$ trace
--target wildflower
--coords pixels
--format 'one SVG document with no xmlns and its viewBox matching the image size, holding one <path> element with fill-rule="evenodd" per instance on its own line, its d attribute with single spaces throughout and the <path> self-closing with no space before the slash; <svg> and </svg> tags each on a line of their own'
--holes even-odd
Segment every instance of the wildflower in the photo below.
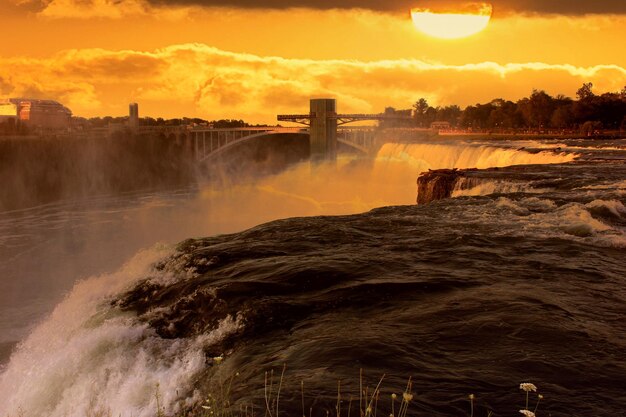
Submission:
<svg viewBox="0 0 626 417">
<path fill-rule="evenodd" d="M 519 410 L 520 413 L 527 417 L 536 417 L 534 412 L 527 410 Z"/>
<path fill-rule="evenodd" d="M 469 398 L 470 400 L 474 400 L 475 398 L 474 394 L 469 394 Z"/>
<path fill-rule="evenodd" d="M 393 394 L 392 392 L 391 397 L 394 401 L 397 397 L 398 396 L 394 393 Z"/>
<path fill-rule="evenodd" d="M 404 394 L 403 392 L 403 398 L 407 403 L 411 401 L 413 397 L 413 395 L 409 393 L 405 392 Z"/>
<path fill-rule="evenodd" d="M 539 394 L 538 393 L 538 397 L 537 402 L 533 411 L 533 412 L 537 413 L 536 412 L 538 408 L 538 406 L 540 402 L 544 397 L 543 395 Z"/>
<path fill-rule="evenodd" d="M 212 408 L 210 406 L 206 406 L 202 405 L 201 407 L 205 409 L 209 410 Z"/>
<path fill-rule="evenodd" d="M 537 387 L 534 384 L 530 383 L 521 383 L 519 388 L 527 392 L 531 391 L 535 392 L 537 391 Z"/>
<path fill-rule="evenodd" d="M 219 355 L 221 356 L 213 357 L 213 361 L 215 364 L 219 364 L 224 360 L 223 355 Z"/>
</svg>

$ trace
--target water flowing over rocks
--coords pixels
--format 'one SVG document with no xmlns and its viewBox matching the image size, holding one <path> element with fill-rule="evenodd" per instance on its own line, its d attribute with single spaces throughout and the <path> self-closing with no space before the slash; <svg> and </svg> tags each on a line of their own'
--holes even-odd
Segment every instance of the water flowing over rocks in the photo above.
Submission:
<svg viewBox="0 0 626 417">
<path fill-rule="evenodd" d="M 593 169 L 593 162 L 581 160 L 562 164 L 554 164 L 548 169 L 539 170 L 533 165 L 520 165 L 501 168 L 497 167 L 486 169 L 443 169 L 429 170 L 420 174 L 417 179 L 417 204 L 421 205 L 448 198 L 468 196 L 481 196 L 495 194 L 509 194 L 514 193 L 533 194 L 584 187 L 586 183 L 585 168 Z M 614 160 L 604 162 L 615 167 L 623 166 L 623 161 Z"/>
</svg>

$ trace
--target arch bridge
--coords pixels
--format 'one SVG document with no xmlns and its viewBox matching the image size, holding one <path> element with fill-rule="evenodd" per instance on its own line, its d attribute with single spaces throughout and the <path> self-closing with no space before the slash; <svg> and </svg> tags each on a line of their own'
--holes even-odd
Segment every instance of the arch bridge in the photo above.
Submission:
<svg viewBox="0 0 626 417">
<path fill-rule="evenodd" d="M 374 148 L 377 129 L 370 127 L 353 127 L 349 128 L 339 127 L 346 124 L 359 121 L 410 120 L 410 116 L 390 114 L 340 114 L 336 112 L 336 99 L 310 99 L 310 112 L 305 114 L 278 115 L 277 120 L 304 125 L 304 127 L 262 127 L 223 129 L 217 129 L 201 127 L 193 128 L 190 132 L 192 136 L 196 158 L 198 162 L 206 161 L 241 143 L 260 138 L 265 136 L 269 140 L 272 136 L 290 133 L 309 135 L 310 153 L 312 161 L 332 160 L 336 159 L 338 143 L 341 143 L 366 154 L 370 153 Z"/>
<path fill-rule="evenodd" d="M 297 127 L 230 128 L 213 129 L 215 128 L 193 128 L 190 132 L 193 141 L 194 153 L 198 162 L 204 162 L 216 157 L 240 144 L 263 137 L 267 140 L 271 140 L 285 134 L 300 134 L 304 136 L 310 136 L 310 129 Z M 370 153 L 375 144 L 376 129 L 369 127 L 354 127 L 352 128 L 340 128 L 337 132 L 337 141 L 364 154 Z"/>
</svg>

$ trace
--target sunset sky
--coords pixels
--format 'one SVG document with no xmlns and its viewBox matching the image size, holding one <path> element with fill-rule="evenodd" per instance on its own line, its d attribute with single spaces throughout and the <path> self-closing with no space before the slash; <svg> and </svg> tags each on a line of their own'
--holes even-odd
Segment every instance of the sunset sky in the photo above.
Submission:
<svg viewBox="0 0 626 417">
<path fill-rule="evenodd" d="M 5 36 L 0 45 L 0 97 L 33 97 L 58 99 L 79 116 L 125 115 L 129 102 L 139 102 L 141 116 L 165 117 L 242 118 L 251 122 L 275 122 L 275 114 L 307 112 L 309 97 L 337 97 L 339 112 L 381 112 L 386 105 L 405 109 L 422 96 L 432 105 L 466 105 L 501 97 L 514 100 L 529 95 L 533 88 L 573 96 L 583 82 L 592 82 L 596 93 L 621 90 L 626 84 L 626 0 L 492 0 L 493 16 L 486 29 L 470 37 L 453 40 L 436 39 L 417 31 L 410 18 L 411 7 L 445 8 L 453 11 L 458 5 L 455 1 L 293 0 L 182 0 L 178 1 L 114 0 L 0 0 L 0 22 Z"/>
</svg>

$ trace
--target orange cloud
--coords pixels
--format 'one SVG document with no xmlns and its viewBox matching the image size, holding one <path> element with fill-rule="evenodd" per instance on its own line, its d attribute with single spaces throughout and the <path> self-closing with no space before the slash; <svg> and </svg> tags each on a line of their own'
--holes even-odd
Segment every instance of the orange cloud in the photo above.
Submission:
<svg viewBox="0 0 626 417">
<path fill-rule="evenodd" d="M 617 65 L 602 65 L 583 67 L 564 64 L 528 63 L 503 64 L 488 62 L 460 65 L 448 65 L 412 59 L 371 61 L 290 59 L 225 51 L 202 44 L 181 44 L 151 51 L 90 49 L 65 51 L 48 58 L 0 58 L 0 76 L 5 94 L 14 96 L 27 95 L 56 98 L 64 102 L 78 115 L 122 114 L 128 101 L 139 101 L 143 114 L 167 117 L 196 116 L 208 118 L 242 118 L 255 122 L 273 122 L 277 113 L 299 112 L 306 111 L 309 97 L 337 97 L 341 112 L 367 112 L 382 111 L 386 105 L 406 109 L 421 96 L 434 105 L 459 104 L 463 106 L 500 97 L 515 99 L 528 95 L 533 88 L 544 89 L 551 94 L 562 93 L 572 95 L 583 82 L 592 81 L 597 91 L 619 91 L 626 83 L 626 69 Z"/>
</svg>

